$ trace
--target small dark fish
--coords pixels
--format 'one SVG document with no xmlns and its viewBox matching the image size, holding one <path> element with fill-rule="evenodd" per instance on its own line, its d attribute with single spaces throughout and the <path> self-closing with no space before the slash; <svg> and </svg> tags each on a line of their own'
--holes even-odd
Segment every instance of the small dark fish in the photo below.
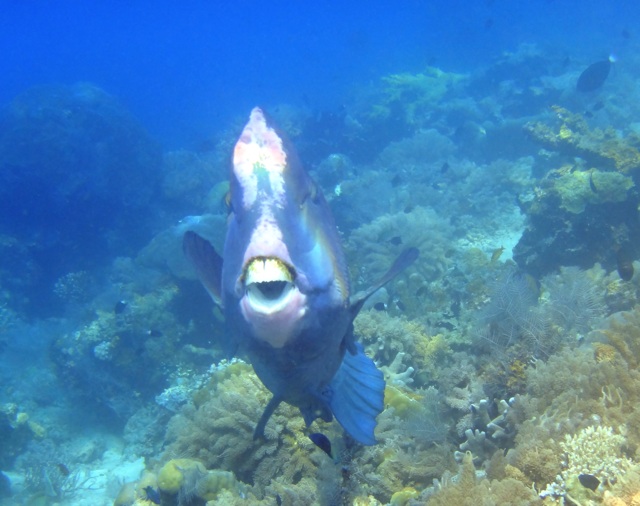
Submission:
<svg viewBox="0 0 640 506">
<path fill-rule="evenodd" d="M 400 175 L 396 174 L 392 179 L 391 181 L 392 187 L 396 187 L 400 184 L 402 183 L 402 178 Z"/>
<path fill-rule="evenodd" d="M 123 300 L 120 300 L 115 304 L 114 309 L 114 313 L 117 314 L 122 314 L 125 310 L 127 306 L 127 302 Z"/>
<path fill-rule="evenodd" d="M 382 302 L 377 302 L 379 303 L 374 304 L 373 308 L 377 311 L 384 311 L 387 309 L 387 305 L 386 304 Z"/>
<path fill-rule="evenodd" d="M 331 443 L 329 439 L 325 435 L 321 433 L 313 433 L 308 436 L 314 444 L 323 451 L 330 457 L 333 458 L 332 455 Z"/>
<path fill-rule="evenodd" d="M 450 166 L 447 162 L 444 162 L 440 169 L 440 173 L 443 174 L 447 172 L 449 170 Z"/>
<path fill-rule="evenodd" d="M 151 337 L 160 337 L 164 334 L 162 332 L 156 329 L 151 329 L 147 330 L 146 334 Z"/>
<path fill-rule="evenodd" d="M 595 492 L 600 484 L 600 480 L 596 476 L 589 474 L 579 474 L 578 478 L 582 486 L 591 490 Z"/>
<path fill-rule="evenodd" d="M 624 281 L 630 281 L 633 277 L 634 273 L 633 260 L 633 253 L 629 245 L 623 245 L 617 252 L 617 271 L 620 277 Z"/>
<path fill-rule="evenodd" d="M 593 111 L 596 112 L 604 108 L 604 104 L 605 105 L 603 101 L 599 101 L 595 103 L 592 108 Z"/>
<path fill-rule="evenodd" d="M 282 506 L 282 499 L 280 495 L 281 494 L 276 494 L 276 502 L 277 506 Z"/>
<path fill-rule="evenodd" d="M 388 240 L 388 242 L 391 244 L 395 246 L 398 246 L 402 244 L 402 238 L 399 236 L 395 236 Z"/>
<path fill-rule="evenodd" d="M 586 118 L 590 119 L 594 116 L 592 112 L 588 110 L 585 110 L 583 114 Z"/>
<path fill-rule="evenodd" d="M 403 210 L 404 213 L 407 214 L 411 213 L 414 209 L 414 206 L 412 204 L 408 204 Z"/>
<path fill-rule="evenodd" d="M 589 184 L 590 188 L 593 193 L 598 193 L 598 190 L 596 186 L 595 185 L 593 178 L 593 171 L 590 172 Z"/>
<path fill-rule="evenodd" d="M 161 499 L 159 491 L 155 489 L 151 486 L 148 486 L 144 488 L 146 495 L 147 499 L 155 504 L 161 504 Z"/>
<path fill-rule="evenodd" d="M 406 311 L 406 306 L 401 300 L 397 300 L 395 303 L 396 303 L 396 307 L 399 308 L 397 309 L 403 312 Z"/>
<path fill-rule="evenodd" d="M 581 73 L 577 82 L 576 89 L 581 92 L 588 92 L 596 90 L 602 86 L 606 80 L 610 72 L 612 62 L 611 58 L 591 64 L 591 65 Z"/>
<path fill-rule="evenodd" d="M 59 472 L 62 476 L 67 477 L 70 475 L 70 472 L 68 468 L 65 464 L 61 463 L 57 463 L 56 466 Z"/>
<path fill-rule="evenodd" d="M 491 259 L 491 263 L 495 263 L 500 257 L 504 251 L 505 250 L 504 246 L 501 246 L 493 251 L 492 254 Z"/>
</svg>

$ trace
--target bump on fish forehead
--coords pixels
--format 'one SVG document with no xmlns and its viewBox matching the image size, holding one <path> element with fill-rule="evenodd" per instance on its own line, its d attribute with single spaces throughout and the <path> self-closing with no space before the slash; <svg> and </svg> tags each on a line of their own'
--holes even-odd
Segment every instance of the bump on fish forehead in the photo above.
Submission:
<svg viewBox="0 0 640 506">
<path fill-rule="evenodd" d="M 262 110 L 258 108 L 254 108 L 251 113 L 250 118 L 235 146 L 233 160 L 233 169 L 242 189 L 242 205 L 245 210 L 251 209 L 258 198 L 258 175 L 260 171 L 265 171 L 269 178 L 271 195 L 259 195 L 262 205 L 275 205 L 281 208 L 284 207 L 285 199 L 284 173 L 287 163 L 287 156 L 281 139 L 274 129 L 268 126 Z"/>
</svg>

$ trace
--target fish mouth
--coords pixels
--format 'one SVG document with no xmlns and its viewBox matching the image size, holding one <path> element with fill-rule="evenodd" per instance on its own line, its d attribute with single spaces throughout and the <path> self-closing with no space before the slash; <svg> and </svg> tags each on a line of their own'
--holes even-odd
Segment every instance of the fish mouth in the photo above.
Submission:
<svg viewBox="0 0 640 506">
<path fill-rule="evenodd" d="M 244 279 L 245 295 L 248 302 L 254 311 L 264 314 L 272 314 L 284 309 L 289 303 L 295 293 L 295 269 L 276 257 L 255 257 L 250 260 L 245 268 Z"/>
</svg>

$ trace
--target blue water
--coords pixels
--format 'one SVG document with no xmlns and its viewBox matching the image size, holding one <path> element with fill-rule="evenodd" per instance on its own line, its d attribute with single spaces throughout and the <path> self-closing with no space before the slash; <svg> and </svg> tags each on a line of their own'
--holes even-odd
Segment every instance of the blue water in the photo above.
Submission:
<svg viewBox="0 0 640 506">
<path fill-rule="evenodd" d="M 632 400 L 640 386 L 634 375 L 620 392 L 606 382 L 637 367 L 638 344 L 617 348 L 613 374 L 601 362 L 607 332 L 640 302 L 639 266 L 640 105 L 640 3 L 630 0 L 337 1 L 49 2 L 0 0 L 0 504 L 112 504 L 121 482 L 137 480 L 145 464 L 155 473 L 170 457 L 199 458 L 207 468 L 233 472 L 233 495 L 289 505 L 314 497 L 323 505 L 343 504 L 370 495 L 385 504 L 403 487 L 412 487 L 425 503 L 433 479 L 457 470 L 472 430 L 506 432 L 487 447 L 505 452 L 525 451 L 517 431 L 530 430 L 540 446 L 586 427 L 597 416 L 609 425 L 633 421 L 633 411 L 614 412 L 613 395 Z M 370 299 L 355 327 L 364 346 L 397 392 L 379 418 L 378 447 L 362 448 L 345 438 L 337 424 L 314 426 L 307 432 L 322 432 L 334 446 L 329 459 L 308 440 L 296 410 L 285 407 L 275 413 L 267 451 L 250 438 L 267 396 L 248 366 L 224 363 L 229 351 L 227 329 L 183 256 L 181 239 L 187 229 L 203 234 L 219 251 L 224 241 L 229 162 L 236 139 L 254 106 L 263 107 L 290 137 L 304 164 L 328 199 L 346 254 L 354 292 L 370 287 L 405 246 L 420 248 L 417 264 Z M 543 432 L 547 398 L 507 420 L 504 409 L 520 410 L 517 399 L 539 398 L 547 379 L 563 374 L 563 361 L 595 370 L 604 385 L 587 389 L 589 373 L 571 371 L 576 382 L 554 406 L 556 432 Z M 584 93 L 575 89 L 578 78 L 592 63 L 615 59 L 608 74 Z M 632 433 L 620 451 L 630 459 L 638 443 Z M 586 412 L 582 401 L 604 405 L 597 415 Z M 492 454 L 474 454 L 476 468 L 488 464 Z M 428 463 L 410 472 L 412 462 Z"/>
<path fill-rule="evenodd" d="M 25 88 L 38 84 L 89 81 L 115 95 L 127 105 L 152 134 L 172 149 L 211 135 L 211 131 L 228 124 L 229 118 L 255 104 L 306 103 L 318 108 L 337 108 L 352 86 L 399 70 L 418 71 L 428 62 L 453 71 L 469 71 L 526 41 L 588 60 L 602 58 L 612 52 L 624 55 L 629 42 L 620 35 L 625 28 L 633 34 L 639 8 L 632 0 L 571 2 L 484 1 L 470 2 L 459 0 L 452 2 L 405 1 L 401 2 L 193 2 L 179 7 L 169 2 L 127 2 L 114 6 L 107 2 L 57 2 L 55 8 L 31 2 L 4 2 L 0 36 L 0 46 L 3 56 L 0 69 L 0 103 L 6 103 Z"/>
</svg>

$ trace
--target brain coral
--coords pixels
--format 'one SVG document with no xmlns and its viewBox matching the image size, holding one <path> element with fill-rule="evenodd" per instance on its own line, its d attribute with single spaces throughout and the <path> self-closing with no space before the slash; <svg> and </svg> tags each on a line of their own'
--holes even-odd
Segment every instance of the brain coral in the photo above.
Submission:
<svg viewBox="0 0 640 506">
<path fill-rule="evenodd" d="M 383 215 L 353 231 L 347 243 L 347 254 L 357 270 L 356 282 L 365 286 L 384 274 L 401 251 L 409 247 L 417 247 L 420 251 L 420 256 L 408 272 L 418 273 L 420 279 L 411 282 L 417 285 L 430 281 L 438 277 L 447 267 L 446 251 L 451 247 L 453 230 L 448 221 L 437 214 L 433 209 L 417 206 L 409 213 L 401 212 Z"/>
</svg>

